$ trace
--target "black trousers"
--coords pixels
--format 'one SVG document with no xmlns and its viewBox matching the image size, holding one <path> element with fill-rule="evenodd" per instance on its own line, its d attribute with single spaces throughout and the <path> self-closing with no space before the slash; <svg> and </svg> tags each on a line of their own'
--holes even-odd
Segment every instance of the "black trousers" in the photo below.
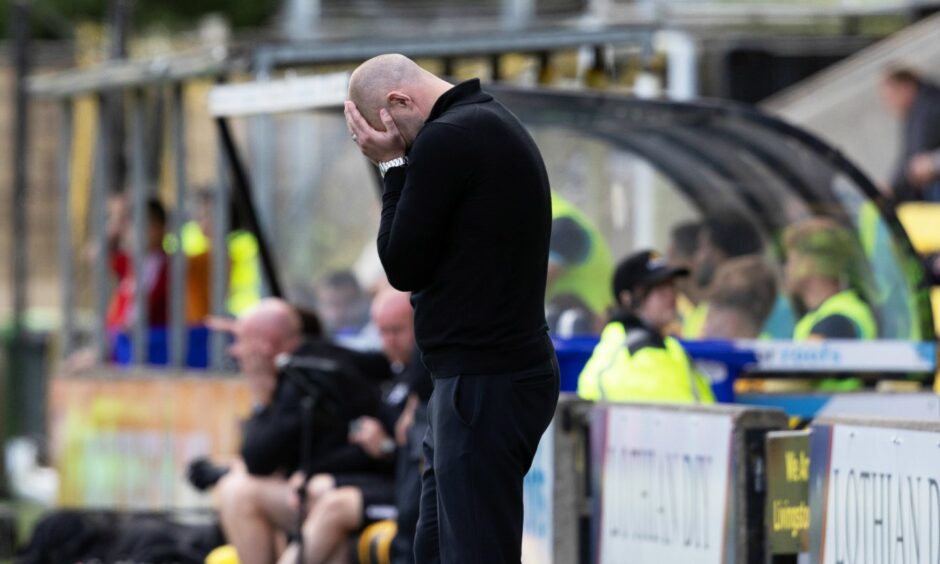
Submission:
<svg viewBox="0 0 940 564">
<path fill-rule="evenodd" d="M 543 366 L 511 374 L 436 378 L 428 412 L 429 428 L 424 441 L 426 464 L 422 479 L 421 506 L 415 541 L 416 564 L 483 564 L 520 563 L 523 519 L 523 479 L 530 467 L 540 439 L 553 417 L 559 394 L 559 375 L 554 354 Z"/>
</svg>

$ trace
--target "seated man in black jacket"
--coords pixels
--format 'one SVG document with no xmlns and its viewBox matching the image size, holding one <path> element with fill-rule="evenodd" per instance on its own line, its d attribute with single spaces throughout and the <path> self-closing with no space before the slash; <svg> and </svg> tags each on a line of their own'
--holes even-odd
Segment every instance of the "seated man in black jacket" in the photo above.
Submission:
<svg viewBox="0 0 940 564">
<path fill-rule="evenodd" d="M 308 563 L 344 562 L 348 536 L 365 526 L 378 521 L 398 518 L 403 539 L 396 539 L 396 552 L 411 560 L 411 546 L 417 519 L 417 506 L 420 493 L 420 437 L 409 442 L 409 431 L 422 402 L 426 403 L 432 388 L 430 376 L 418 357 L 413 334 L 413 315 L 409 294 L 389 288 L 376 296 L 372 308 L 372 319 L 380 333 L 383 351 L 391 364 L 394 378 L 385 388 L 378 417 L 363 417 L 354 423 L 349 436 L 350 443 L 360 445 L 373 459 L 396 463 L 394 473 L 324 473 L 314 476 L 308 486 L 308 495 L 315 500 L 304 525 L 304 560 Z M 295 550 L 287 550 L 280 562 L 296 563 Z M 418 447 L 414 449 L 403 448 L 410 442 Z"/>
<path fill-rule="evenodd" d="M 381 355 L 361 355 L 321 341 L 302 341 L 301 320 L 296 310 L 281 300 L 266 299 L 238 319 L 233 329 L 236 340 L 229 351 L 236 359 L 250 391 L 253 413 L 245 423 L 241 459 L 225 472 L 219 483 L 218 508 L 227 539 L 235 546 L 243 562 L 261 563 L 274 561 L 278 551 L 276 544 L 281 532 L 293 530 L 298 510 L 296 489 L 306 476 L 324 472 L 387 472 L 388 463 L 369 456 L 363 448 L 346 440 L 350 423 L 364 415 L 377 414 L 380 400 L 376 381 L 389 377 L 389 365 Z M 330 370 L 309 371 L 299 367 L 279 372 L 275 359 L 286 352 L 296 358 L 313 357 L 329 360 Z M 304 430 L 301 403 L 304 393 L 295 380 L 299 377 L 304 387 L 312 386 L 320 391 L 310 430 Z M 309 460 L 301 460 L 302 443 L 308 446 Z"/>
</svg>

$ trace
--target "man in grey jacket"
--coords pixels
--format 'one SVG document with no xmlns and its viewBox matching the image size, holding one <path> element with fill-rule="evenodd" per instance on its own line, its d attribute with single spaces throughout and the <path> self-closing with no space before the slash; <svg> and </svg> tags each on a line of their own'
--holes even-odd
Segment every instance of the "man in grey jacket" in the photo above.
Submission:
<svg viewBox="0 0 940 564">
<path fill-rule="evenodd" d="M 914 71 L 903 67 L 887 71 L 882 82 L 882 96 L 888 108 L 903 121 L 899 158 L 890 184 L 895 201 L 922 200 L 940 202 L 940 88 L 924 80 Z"/>
</svg>

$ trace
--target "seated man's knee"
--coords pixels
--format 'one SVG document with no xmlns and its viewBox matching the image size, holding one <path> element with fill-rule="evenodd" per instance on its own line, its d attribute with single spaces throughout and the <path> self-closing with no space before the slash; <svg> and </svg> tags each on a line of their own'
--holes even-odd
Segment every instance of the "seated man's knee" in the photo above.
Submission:
<svg viewBox="0 0 940 564">
<path fill-rule="evenodd" d="M 316 474 L 307 482 L 306 489 L 308 507 L 313 508 L 319 501 L 319 500 L 329 493 L 335 490 L 336 485 L 335 478 L 329 474 Z"/>
<path fill-rule="evenodd" d="M 314 521 L 331 523 L 346 529 L 354 529 L 360 525 L 362 510 L 362 495 L 358 489 L 348 487 L 334 490 L 324 494 L 320 499 L 314 509 L 311 518 L 307 520 L 307 526 L 313 526 Z"/>
<path fill-rule="evenodd" d="M 223 512 L 229 512 L 240 509 L 245 509 L 254 506 L 258 484 L 256 479 L 243 470 L 237 470 L 233 469 L 220 480 L 217 486 L 217 494 L 219 509 Z"/>
</svg>

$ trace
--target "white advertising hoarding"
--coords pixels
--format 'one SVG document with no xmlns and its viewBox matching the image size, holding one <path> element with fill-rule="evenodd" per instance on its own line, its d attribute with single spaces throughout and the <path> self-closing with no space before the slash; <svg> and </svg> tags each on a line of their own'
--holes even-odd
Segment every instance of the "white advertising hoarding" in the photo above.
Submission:
<svg viewBox="0 0 940 564">
<path fill-rule="evenodd" d="M 554 440 L 555 426 L 554 421 L 543 434 L 531 467 L 524 480 L 524 513 L 522 559 L 523 564 L 553 564 L 553 551 L 554 533 L 553 529 L 554 507 L 553 500 L 554 478 Z"/>
<path fill-rule="evenodd" d="M 830 433 L 828 464 L 825 468 L 824 510 L 821 516 L 822 540 L 815 561 L 824 564 L 933 564 L 940 562 L 940 432 L 932 432 L 844 425 L 813 429 L 814 433 Z"/>
<path fill-rule="evenodd" d="M 631 406 L 610 406 L 607 410 L 601 477 L 598 559 L 601 564 L 659 564 L 685 562 L 701 564 L 725 563 L 726 531 L 729 519 L 733 419 L 730 415 L 658 410 Z"/>
<path fill-rule="evenodd" d="M 936 344 L 932 342 L 885 340 L 862 342 L 851 340 L 826 340 L 807 342 L 779 341 L 742 341 L 738 343 L 740 348 L 753 350 L 756 356 L 757 363 L 753 370 L 757 372 L 869 372 L 933 372 L 936 365 Z"/>
<path fill-rule="evenodd" d="M 308 76 L 296 76 L 283 79 L 227 84 L 213 87 L 209 93 L 208 104 L 210 113 L 216 117 L 231 117 L 303 111 L 326 108 L 340 108 L 346 98 L 349 78 L 349 72 L 334 73 Z"/>
</svg>

